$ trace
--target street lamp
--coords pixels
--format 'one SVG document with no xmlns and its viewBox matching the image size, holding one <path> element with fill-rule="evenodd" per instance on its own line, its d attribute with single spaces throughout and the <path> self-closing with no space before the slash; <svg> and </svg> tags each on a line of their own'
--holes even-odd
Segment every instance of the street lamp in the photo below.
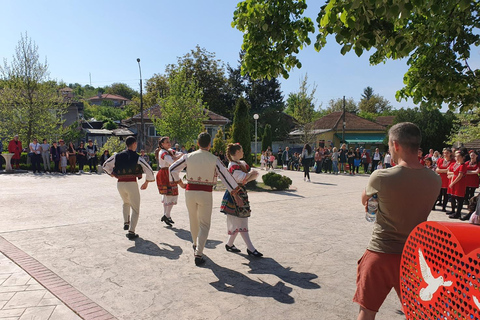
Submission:
<svg viewBox="0 0 480 320">
<path fill-rule="evenodd" d="M 255 120 L 255 164 L 257 164 L 257 121 L 259 117 L 259 115 L 258 114 L 254 114 L 253 117 Z"/>
<path fill-rule="evenodd" d="M 143 91 L 142 79 L 140 62 L 140 58 L 137 58 L 138 68 L 139 66 L 140 80 L 140 115 L 141 121 L 140 130 L 138 130 L 139 136 L 140 145 L 140 149 L 143 149 L 145 144 L 144 141 L 144 127 L 143 108 L 143 94 L 142 89 Z"/>
</svg>

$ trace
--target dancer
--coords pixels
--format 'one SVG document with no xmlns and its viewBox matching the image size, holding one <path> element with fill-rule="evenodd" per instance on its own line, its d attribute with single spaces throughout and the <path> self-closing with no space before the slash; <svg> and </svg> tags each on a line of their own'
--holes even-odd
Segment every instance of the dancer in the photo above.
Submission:
<svg viewBox="0 0 480 320">
<path fill-rule="evenodd" d="M 142 184 L 141 189 L 143 190 L 147 188 L 149 182 L 156 181 L 151 167 L 136 153 L 137 145 L 136 137 L 130 136 L 125 140 L 127 149 L 110 157 L 103 165 L 103 170 L 109 175 L 118 179 L 117 188 L 123 201 L 124 230 L 129 230 L 128 234 L 126 235 L 128 239 L 132 240 L 138 237 L 135 231 L 139 216 L 140 206 L 140 194 L 138 189 L 137 178 L 142 178 L 142 172 L 146 174 L 146 181 Z M 130 218 L 130 207 L 132 211 Z"/>
<path fill-rule="evenodd" d="M 240 160 L 245 156 L 241 144 L 228 144 L 226 154 L 229 161 L 228 170 L 236 180 L 242 190 L 239 194 L 243 199 L 243 206 L 237 206 L 231 196 L 229 191 L 226 191 L 223 198 L 220 211 L 227 215 L 227 228 L 229 236 L 227 243 L 225 247 L 227 251 L 236 253 L 241 251 L 234 246 L 234 241 L 239 232 L 247 246 L 247 253 L 256 257 L 262 257 L 263 255 L 255 249 L 249 237 L 248 222 L 248 218 L 251 212 L 246 189 L 245 184 L 256 179 L 258 176 L 258 171 L 250 170 L 249 166 L 243 161 Z"/>
<path fill-rule="evenodd" d="M 448 197 L 447 190 L 449 184 L 449 180 L 447 176 L 448 168 L 454 161 L 452 158 L 452 154 L 450 149 L 444 148 L 443 151 L 443 158 L 437 159 L 437 166 L 436 171 L 440 176 L 442 180 L 442 184 L 436 205 L 443 206 L 441 211 L 446 212 L 446 206 L 448 201 Z"/>
<path fill-rule="evenodd" d="M 164 209 L 164 214 L 160 220 L 171 227 L 174 222 L 171 217 L 171 211 L 173 206 L 177 204 L 178 192 L 178 184 L 170 183 L 169 178 L 169 171 L 168 169 L 172 163 L 179 159 L 182 154 L 178 153 L 171 149 L 171 143 L 169 137 L 166 136 L 159 139 L 158 144 L 158 167 L 159 169 L 156 178 L 157 185 L 159 192 L 162 196 L 162 201 Z M 183 183 L 180 179 L 179 184 L 184 187 Z"/>
<path fill-rule="evenodd" d="M 212 190 L 217 181 L 217 176 L 219 177 L 235 199 L 236 203 L 242 206 L 243 200 L 238 195 L 240 188 L 218 157 L 209 152 L 211 145 L 211 137 L 206 131 L 199 134 L 197 141 L 200 149 L 194 152 L 184 155 L 170 166 L 170 180 L 178 184 L 180 180 L 180 172 L 186 167 L 187 186 L 186 184 L 185 199 L 189 214 L 190 226 L 193 244 L 195 260 L 195 265 L 199 266 L 206 262 L 203 257 L 203 252 L 207 239 L 211 223 L 212 205 Z"/>
<path fill-rule="evenodd" d="M 450 179 L 450 184 L 448 185 L 448 189 L 447 193 L 451 195 L 451 206 L 452 212 L 449 214 L 449 218 L 454 219 L 459 219 L 461 216 L 461 212 L 463 205 L 465 196 L 466 186 L 466 182 L 467 166 L 465 163 L 466 152 L 462 150 L 455 152 L 455 160 L 457 161 L 449 166 L 447 175 Z"/>
</svg>

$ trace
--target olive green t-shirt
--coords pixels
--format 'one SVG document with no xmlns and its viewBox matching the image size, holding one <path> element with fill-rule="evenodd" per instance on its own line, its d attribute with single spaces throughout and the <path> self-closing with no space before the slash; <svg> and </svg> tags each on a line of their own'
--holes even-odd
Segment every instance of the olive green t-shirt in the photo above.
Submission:
<svg viewBox="0 0 480 320">
<path fill-rule="evenodd" d="M 396 166 L 391 168 L 375 170 L 371 176 L 365 190 L 367 196 L 371 196 L 377 194 L 379 205 L 371 240 L 367 248 L 371 251 L 394 254 L 401 254 L 407 238 L 411 231 L 419 224 L 425 221 L 430 213 L 439 193 L 441 186 L 441 179 L 439 175 L 428 168 L 414 169 L 401 166 Z"/>
</svg>

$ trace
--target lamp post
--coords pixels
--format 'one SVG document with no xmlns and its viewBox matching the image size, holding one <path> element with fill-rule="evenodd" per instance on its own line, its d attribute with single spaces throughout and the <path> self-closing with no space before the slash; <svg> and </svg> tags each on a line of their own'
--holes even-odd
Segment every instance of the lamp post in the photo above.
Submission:
<svg viewBox="0 0 480 320">
<path fill-rule="evenodd" d="M 255 121 L 255 164 L 257 164 L 257 121 L 259 117 L 259 115 L 258 114 L 254 114 L 253 117 Z"/>
<path fill-rule="evenodd" d="M 143 94 L 142 89 L 143 91 L 142 79 L 140 62 L 140 58 L 137 58 L 138 68 L 139 66 L 140 80 L 140 120 L 141 118 L 140 130 L 138 130 L 139 136 L 140 145 L 140 149 L 143 149 L 145 144 L 144 143 L 144 127 L 143 108 Z"/>
</svg>

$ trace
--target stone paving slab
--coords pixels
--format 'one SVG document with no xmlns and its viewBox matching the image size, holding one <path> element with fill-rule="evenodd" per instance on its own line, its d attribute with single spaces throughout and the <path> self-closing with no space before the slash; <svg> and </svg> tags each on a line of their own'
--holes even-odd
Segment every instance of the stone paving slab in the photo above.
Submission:
<svg viewBox="0 0 480 320">
<path fill-rule="evenodd" d="M 203 268 L 195 267 L 184 194 L 181 190 L 178 205 L 171 211 L 175 226 L 167 227 L 159 221 L 163 211 L 160 197 L 154 183 L 141 193 L 142 200 L 139 223 L 136 230 L 141 237 L 131 242 L 125 237 L 121 212 L 122 204 L 116 188 L 116 181 L 106 175 L 0 175 L 0 235 L 24 253 L 11 257 L 25 264 L 25 271 L 38 273 L 54 294 L 63 293 L 71 297 L 71 308 L 88 316 L 99 314 L 92 301 L 118 319 L 300 319 L 355 319 L 358 312 L 358 306 L 352 302 L 355 286 L 357 260 L 362 256 L 371 234 L 372 224 L 365 221 L 360 196 L 369 176 L 312 174 L 312 183 L 304 182 L 302 172 L 279 171 L 293 179 L 293 191 L 279 192 L 249 192 L 253 215 L 249 220 L 250 235 L 257 249 L 264 254 L 264 258 L 258 259 L 248 256 L 243 242 L 239 236 L 234 244 L 243 251 L 236 255 L 225 251 L 224 246 L 227 238 L 225 216 L 219 212 L 223 191 L 213 191 L 214 206 L 211 228 L 205 254 L 208 260 Z M 378 314 L 377 319 L 403 319 L 400 302 L 392 291 Z M 448 220 L 444 213 L 432 211 L 431 220 Z M 39 271 L 27 258 L 32 257 L 48 270 Z M 13 286 L 18 291 L 25 291 L 33 284 L 27 281 L 26 285 Z M 4 273 L 0 258 L 0 283 Z M 0 295 L 12 293 L 0 287 Z"/>
</svg>

